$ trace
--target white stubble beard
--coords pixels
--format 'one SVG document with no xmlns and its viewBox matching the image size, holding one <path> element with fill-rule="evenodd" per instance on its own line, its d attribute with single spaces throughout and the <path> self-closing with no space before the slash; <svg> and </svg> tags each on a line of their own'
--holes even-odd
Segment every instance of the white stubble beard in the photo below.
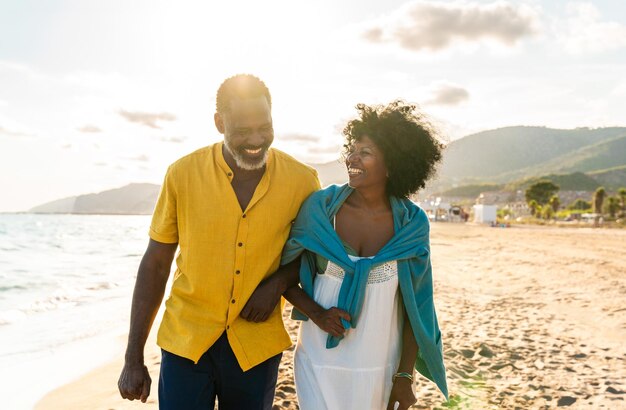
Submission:
<svg viewBox="0 0 626 410">
<path fill-rule="evenodd" d="M 263 157 L 256 163 L 250 163 L 245 160 L 240 154 L 231 148 L 229 143 L 225 139 L 224 144 L 226 149 L 231 155 L 235 161 L 236 165 L 240 168 L 244 170 L 252 171 L 260 169 L 266 164 L 269 154 L 269 149 L 265 150 Z"/>
</svg>

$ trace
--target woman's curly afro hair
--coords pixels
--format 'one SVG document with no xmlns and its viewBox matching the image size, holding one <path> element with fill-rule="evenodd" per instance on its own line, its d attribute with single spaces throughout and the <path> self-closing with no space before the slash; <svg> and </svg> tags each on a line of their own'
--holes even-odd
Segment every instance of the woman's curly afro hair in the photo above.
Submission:
<svg viewBox="0 0 626 410">
<path fill-rule="evenodd" d="M 383 153 L 385 164 L 388 170 L 387 194 L 402 198 L 406 197 L 424 187 L 427 180 L 434 175 L 436 165 L 441 159 L 444 146 L 439 140 L 437 133 L 421 113 L 417 111 L 416 105 L 409 104 L 401 100 L 396 100 L 385 106 L 380 105 L 374 106 L 359 104 L 356 107 L 359 113 L 359 117 L 348 122 L 343 131 L 345 138 L 344 157 L 355 142 L 366 136 L 370 138 Z"/>
</svg>

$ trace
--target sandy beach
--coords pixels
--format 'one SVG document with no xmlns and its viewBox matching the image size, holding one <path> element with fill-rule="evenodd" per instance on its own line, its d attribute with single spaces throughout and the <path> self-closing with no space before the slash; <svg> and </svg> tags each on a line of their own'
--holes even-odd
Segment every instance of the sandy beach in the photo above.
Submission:
<svg viewBox="0 0 626 410">
<path fill-rule="evenodd" d="M 564 407 L 584 409 L 618 409 L 626 406 L 626 230 L 581 228 L 577 229 L 541 227 L 492 228 L 472 225 L 433 223 L 431 239 L 435 282 L 435 298 L 442 330 L 451 399 L 446 408 L 471 409 L 534 409 Z M 121 400 L 115 385 L 122 365 L 122 357 L 45 396 L 37 405 L 36 409 L 157 409 L 157 384 L 160 355 L 152 337 L 146 352 L 146 361 L 153 378 L 152 392 L 147 404 Z M 283 356 L 275 400 L 275 409 L 297 409 L 297 402 L 293 380 L 292 350 Z M 415 387 L 418 401 L 414 408 L 422 409 L 443 408 L 443 398 L 426 379 L 418 379 Z M 286 320 L 293 340 L 297 337 L 297 323 Z M 124 344 L 124 339 L 110 342 Z"/>
</svg>

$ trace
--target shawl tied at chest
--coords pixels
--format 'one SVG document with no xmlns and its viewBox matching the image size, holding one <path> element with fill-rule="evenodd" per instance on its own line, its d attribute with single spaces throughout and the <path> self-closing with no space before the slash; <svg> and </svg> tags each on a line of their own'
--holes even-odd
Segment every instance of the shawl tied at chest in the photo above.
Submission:
<svg viewBox="0 0 626 410">
<path fill-rule="evenodd" d="M 341 240 L 335 232 L 332 221 L 341 206 L 353 190 L 347 184 L 342 186 L 334 185 L 311 195 L 302 206 L 284 249 L 281 264 L 289 263 L 301 255 L 300 278 L 302 288 L 312 299 L 313 295 L 313 283 L 316 273 L 315 254 L 319 255 L 335 263 L 345 271 L 336 306 L 348 312 L 351 318 L 350 322 L 342 320 L 345 328 L 356 328 L 363 303 L 368 278 L 371 268 L 389 261 L 397 261 L 399 285 L 406 314 L 409 318 L 415 339 L 419 347 L 419 353 L 415 367 L 424 376 L 435 382 L 444 395 L 448 396 L 440 333 L 433 301 L 432 272 L 430 261 L 428 219 L 424 211 L 407 199 L 390 196 L 394 225 L 394 237 L 372 258 L 364 258 L 353 262 L 348 256 Z M 336 347 L 342 339 L 328 335 L 326 348 Z M 293 318 L 307 321 L 306 316 L 294 309 Z"/>
</svg>

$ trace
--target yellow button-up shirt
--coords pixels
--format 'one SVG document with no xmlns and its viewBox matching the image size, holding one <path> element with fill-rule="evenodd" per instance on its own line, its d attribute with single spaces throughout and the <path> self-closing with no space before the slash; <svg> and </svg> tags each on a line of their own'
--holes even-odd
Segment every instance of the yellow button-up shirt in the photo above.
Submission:
<svg viewBox="0 0 626 410">
<path fill-rule="evenodd" d="M 178 243 L 180 248 L 176 261 L 177 268 L 157 339 L 158 345 L 165 350 L 197 362 L 224 331 L 241 367 L 245 371 L 288 348 L 292 342 L 282 323 L 281 306 L 277 306 L 267 321 L 260 323 L 248 322 L 239 316 L 246 302 L 261 281 L 273 273 L 279 266 L 282 249 L 301 204 L 319 185 L 316 171 L 278 150 L 270 149 L 265 171 L 247 208 L 242 211 L 231 184 L 233 173 L 225 161 L 222 152 L 222 142 L 190 153 L 173 164 L 168 169 L 154 213 L 150 229 L 150 238 L 161 243 Z"/>
</svg>

